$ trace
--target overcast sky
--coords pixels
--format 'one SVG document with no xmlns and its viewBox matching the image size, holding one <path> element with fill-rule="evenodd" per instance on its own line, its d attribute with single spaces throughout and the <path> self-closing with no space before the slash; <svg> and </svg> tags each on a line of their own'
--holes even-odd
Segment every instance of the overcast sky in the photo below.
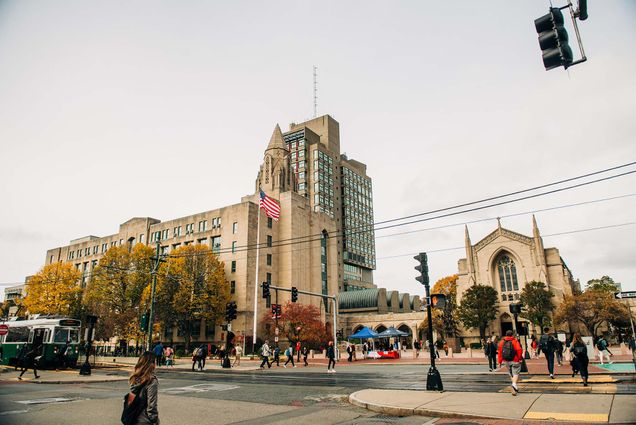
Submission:
<svg viewBox="0 0 636 425">
<path fill-rule="evenodd" d="M 474 200 L 636 161 L 636 25 L 636 1 L 590 1 L 588 20 L 579 24 L 588 62 L 568 69 L 544 70 L 532 20 L 548 12 L 549 1 L 413 1 L 407 2 L 343 1 L 54 1 L 0 1 L 0 284 L 19 282 L 43 266 L 46 249 L 68 244 L 73 237 L 116 234 L 119 224 L 137 215 L 167 220 L 240 202 L 241 196 L 252 193 L 258 168 L 273 128 L 313 117 L 312 65 L 318 66 L 318 113 L 331 115 L 340 122 L 342 151 L 367 165 L 374 187 L 375 221 L 379 221 Z M 498 215 L 504 227 L 531 236 L 531 215 L 504 216 L 636 193 L 636 174 L 549 196 L 463 215 L 377 232 L 377 285 L 418 294 L 423 289 L 415 280 L 413 253 L 429 250 L 431 281 L 455 272 L 464 249 L 430 252 L 464 246 L 464 222 L 492 218 L 469 226 L 474 244 L 495 228 Z M 636 225 L 543 237 L 546 248 L 555 246 L 580 282 L 609 274 L 627 289 L 636 290 Z M 543 235 L 636 222 L 636 195 L 617 199 L 535 213 Z M 457 223 L 461 225 L 403 235 L 391 234 Z M 570 29 L 571 46 L 577 52 L 574 34 Z"/>
</svg>

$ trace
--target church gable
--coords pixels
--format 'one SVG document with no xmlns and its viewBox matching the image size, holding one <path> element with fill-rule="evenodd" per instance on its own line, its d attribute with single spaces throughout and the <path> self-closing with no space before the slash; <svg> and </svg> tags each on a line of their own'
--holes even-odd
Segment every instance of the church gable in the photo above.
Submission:
<svg viewBox="0 0 636 425">
<path fill-rule="evenodd" d="M 517 241 L 531 247 L 533 246 L 533 239 L 524 235 L 502 228 L 498 228 L 489 234 L 481 240 L 474 245 L 475 251 L 479 251 L 487 246 L 497 239 L 500 236 L 509 240 L 513 241 Z"/>
</svg>

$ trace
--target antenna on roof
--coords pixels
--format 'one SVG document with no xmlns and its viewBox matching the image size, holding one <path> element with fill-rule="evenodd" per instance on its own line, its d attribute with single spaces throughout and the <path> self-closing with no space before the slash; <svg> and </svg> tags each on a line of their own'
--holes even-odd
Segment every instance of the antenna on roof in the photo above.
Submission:
<svg viewBox="0 0 636 425">
<path fill-rule="evenodd" d="M 314 64 L 313 69 L 313 90 L 314 94 L 313 99 L 313 118 L 317 118 L 317 68 Z"/>
</svg>

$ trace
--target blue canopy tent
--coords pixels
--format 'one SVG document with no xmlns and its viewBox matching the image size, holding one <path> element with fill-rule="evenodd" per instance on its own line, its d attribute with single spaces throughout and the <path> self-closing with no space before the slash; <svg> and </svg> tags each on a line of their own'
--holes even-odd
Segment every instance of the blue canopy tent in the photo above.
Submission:
<svg viewBox="0 0 636 425">
<path fill-rule="evenodd" d="M 349 336 L 348 339 L 373 339 L 378 338 L 378 333 L 372 330 L 367 327 L 363 327 L 362 329 L 355 333 Z"/>
</svg>

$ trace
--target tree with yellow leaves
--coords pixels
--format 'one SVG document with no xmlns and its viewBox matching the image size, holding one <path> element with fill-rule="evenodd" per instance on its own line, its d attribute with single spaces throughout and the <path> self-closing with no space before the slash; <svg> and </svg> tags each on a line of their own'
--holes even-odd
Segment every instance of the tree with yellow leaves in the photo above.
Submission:
<svg viewBox="0 0 636 425">
<path fill-rule="evenodd" d="M 446 303 L 444 309 L 432 309 L 433 323 L 433 328 L 439 335 L 449 338 L 456 337 L 458 330 L 457 324 L 458 320 L 456 308 L 457 304 L 456 298 L 457 292 L 457 286 L 458 274 L 442 277 L 436 282 L 431 291 L 431 294 L 442 294 L 446 295 Z M 428 329 L 428 319 L 425 319 L 420 325 L 422 329 Z"/>
<path fill-rule="evenodd" d="M 78 282 L 81 277 L 81 272 L 75 269 L 72 264 L 66 263 L 54 263 L 45 266 L 28 280 L 26 290 L 27 294 L 23 301 L 23 304 L 30 314 L 50 314 L 66 316 L 77 316 L 81 302 L 82 290 Z"/>
<path fill-rule="evenodd" d="M 225 277 L 224 266 L 208 246 L 198 244 L 185 246 L 172 251 L 160 270 L 157 288 L 156 309 L 158 319 L 169 329 L 174 323 L 184 336 L 186 349 L 189 350 L 194 324 L 204 319 L 207 327 L 213 326 L 221 321 L 224 316 L 226 304 L 230 299 L 230 289 L 229 284 Z"/>
<path fill-rule="evenodd" d="M 150 284 L 154 250 L 150 247 L 140 243 L 130 249 L 126 246 L 112 247 L 105 254 L 94 269 L 92 277 L 87 287 L 84 302 L 88 310 L 100 317 L 97 328 L 97 338 L 108 338 L 114 336 L 127 340 L 134 339 L 138 341 L 143 341 L 143 334 L 138 323 L 144 307 L 142 300 L 144 289 Z"/>
</svg>

